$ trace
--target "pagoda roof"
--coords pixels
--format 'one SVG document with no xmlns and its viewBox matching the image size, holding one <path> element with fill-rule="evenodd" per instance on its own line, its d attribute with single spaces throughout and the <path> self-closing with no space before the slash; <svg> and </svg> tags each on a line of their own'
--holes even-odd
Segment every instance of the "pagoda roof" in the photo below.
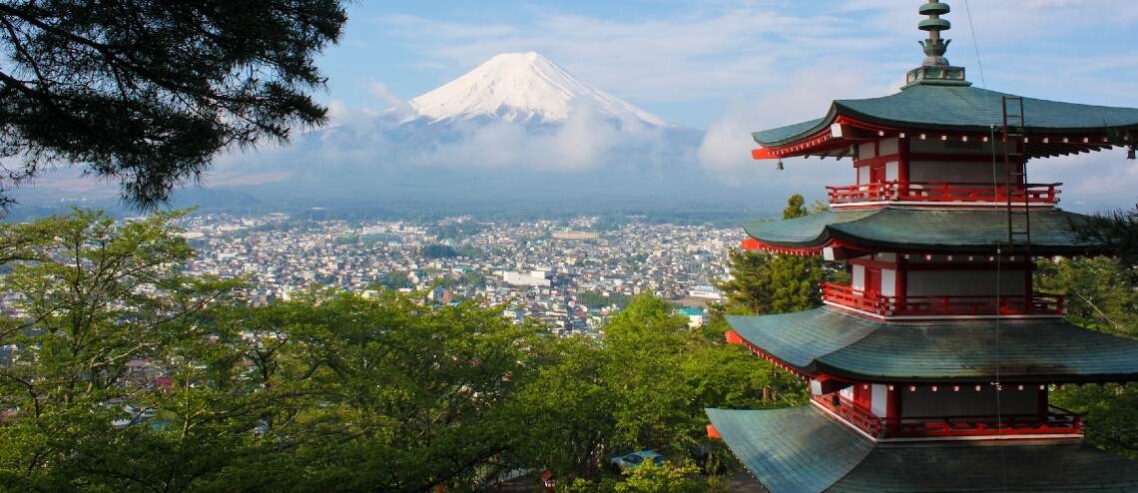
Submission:
<svg viewBox="0 0 1138 493">
<path fill-rule="evenodd" d="M 799 218 L 779 221 L 761 221 L 745 226 L 745 232 L 762 244 L 785 249 L 805 249 L 815 253 L 837 241 L 849 246 L 868 247 L 878 250 L 959 253 L 994 253 L 993 247 L 1007 241 L 1007 211 L 1002 209 L 937 209 L 890 206 L 874 209 L 832 210 Z M 1039 254 L 1078 254 L 1099 253 L 1106 247 L 1102 244 L 1081 238 L 1072 226 L 1089 220 L 1088 216 L 1045 208 L 1031 211 L 1031 238 L 1034 251 Z"/>
<path fill-rule="evenodd" d="M 1138 380 L 1138 341 L 1078 328 L 1060 319 L 1006 320 L 969 320 L 895 323 L 877 322 L 826 307 L 813 310 L 787 314 L 751 316 L 727 316 L 728 323 L 743 340 L 772 357 L 806 374 L 822 374 L 868 382 L 963 382 L 988 381 L 998 373 L 1004 381 L 1049 383 L 1123 381 Z"/>
<path fill-rule="evenodd" d="M 1113 454 L 1098 450 L 1078 440 L 1009 440 L 941 442 L 875 443 L 812 406 L 773 410 L 705 410 L 715 429 L 739 459 L 770 493 L 840 492 L 844 493 L 949 491 L 963 493 L 1020 491 L 1043 492 L 1138 491 L 1138 464 Z"/>
<path fill-rule="evenodd" d="M 930 84 L 914 84 L 890 96 L 867 99 L 834 101 L 827 115 L 823 118 L 754 133 L 754 140 L 765 147 L 779 147 L 807 138 L 829 128 L 838 118 L 843 116 L 891 128 L 940 130 L 981 133 L 989 133 L 992 125 L 1002 125 L 1003 109 L 1002 97 L 1012 95 L 970 86 L 958 86 Z M 1059 135 L 1102 134 L 1108 129 L 1138 129 L 1138 109 L 1077 104 L 1023 97 L 1024 113 L 1027 133 Z"/>
</svg>

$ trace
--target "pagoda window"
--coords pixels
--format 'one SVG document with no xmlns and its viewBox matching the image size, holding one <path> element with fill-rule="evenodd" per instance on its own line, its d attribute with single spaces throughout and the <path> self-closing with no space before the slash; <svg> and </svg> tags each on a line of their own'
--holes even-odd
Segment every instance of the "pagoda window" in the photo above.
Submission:
<svg viewBox="0 0 1138 493">
<path fill-rule="evenodd" d="M 897 271 L 893 269 L 881 269 L 880 274 L 880 283 L 879 292 L 882 296 L 891 297 L 897 296 Z"/>
<path fill-rule="evenodd" d="M 861 160 L 873 158 L 877 157 L 877 148 L 878 146 L 876 142 L 870 142 L 868 143 L 864 143 L 859 145 L 858 152 L 858 156 Z"/>
<path fill-rule="evenodd" d="M 931 138 L 936 134 L 929 134 L 926 140 L 912 139 L 908 142 L 911 155 L 930 155 L 951 156 L 966 159 L 970 157 L 981 157 L 988 158 L 989 165 L 993 149 L 992 142 L 984 142 L 975 138 L 966 142 L 957 139 L 941 140 L 937 138 Z M 997 143 L 997 150 L 1002 161 L 1003 148 L 1002 143 Z"/>
<path fill-rule="evenodd" d="M 935 393 L 930 386 L 918 386 L 915 391 L 905 391 L 901 393 L 901 418 L 988 417 L 995 419 L 999 416 L 1027 416 L 1038 415 L 1046 410 L 1041 407 L 1040 390 L 1034 386 L 1026 386 L 1022 391 L 1013 386 L 1005 386 L 1005 390 L 997 397 L 995 387 L 989 384 L 983 384 L 976 390 L 974 385 L 941 385 Z"/>
<path fill-rule="evenodd" d="M 1022 270 L 1007 270 L 998 273 L 993 270 L 980 271 L 912 270 L 907 273 L 906 285 L 908 297 L 971 296 L 994 296 L 998 294 L 1006 296 L 1025 296 L 1026 272 Z M 999 284 L 999 293 L 997 293 L 997 284 Z"/>
<path fill-rule="evenodd" d="M 1006 168 L 1003 161 L 996 163 L 994 171 L 992 163 L 988 162 L 973 162 L 967 163 L 940 161 L 921 161 L 915 160 L 910 163 L 910 179 L 914 188 L 942 183 L 955 184 L 983 185 L 991 187 L 993 183 L 1002 184 L 1006 181 Z"/>
<path fill-rule="evenodd" d="M 878 142 L 879 154 L 881 156 L 888 156 L 897 155 L 899 152 L 899 139 L 895 138 L 888 139 L 883 139 Z"/>
<path fill-rule="evenodd" d="M 936 184 L 940 183 L 985 185 L 992 186 L 994 181 L 1002 184 L 1006 179 L 1006 169 L 1004 161 L 1002 144 L 997 144 L 995 159 L 993 159 L 993 143 L 974 140 L 964 142 L 957 140 L 915 140 L 910 143 L 909 181 L 915 184 Z"/>
<path fill-rule="evenodd" d="M 871 393 L 870 402 L 870 410 L 873 415 L 880 417 L 888 417 L 888 387 L 883 384 L 872 384 L 870 389 Z"/>
</svg>

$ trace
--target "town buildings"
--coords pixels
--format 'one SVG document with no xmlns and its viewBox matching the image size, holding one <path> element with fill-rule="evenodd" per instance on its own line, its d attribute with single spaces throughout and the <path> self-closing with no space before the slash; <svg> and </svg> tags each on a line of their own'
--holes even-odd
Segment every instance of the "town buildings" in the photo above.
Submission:
<svg viewBox="0 0 1138 493">
<path fill-rule="evenodd" d="M 633 296 L 646 291 L 690 305 L 703 305 L 717 297 L 709 281 L 726 276 L 726 250 L 734 244 L 735 229 L 636 222 L 598 230 L 595 216 L 559 220 L 493 221 L 459 217 L 420 221 L 375 219 L 352 221 L 333 219 L 300 219 L 281 214 L 243 216 L 204 214 L 184 220 L 185 235 L 200 253 L 187 267 L 191 274 L 248 279 L 245 295 L 256 303 L 285 300 L 314 287 L 332 287 L 375 295 L 380 289 L 423 290 L 440 303 L 470 299 L 486 305 L 507 305 L 506 315 L 518 321 L 538 320 L 561 334 L 590 333 L 598 331 L 605 317 Z"/>
</svg>

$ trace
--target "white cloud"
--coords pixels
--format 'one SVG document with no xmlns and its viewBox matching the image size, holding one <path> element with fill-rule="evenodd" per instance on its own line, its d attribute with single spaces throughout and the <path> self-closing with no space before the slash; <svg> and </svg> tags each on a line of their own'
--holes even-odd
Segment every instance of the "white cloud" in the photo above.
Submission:
<svg viewBox="0 0 1138 493">
<path fill-rule="evenodd" d="M 757 145 L 751 138 L 751 132 L 793 124 L 821 117 L 827 113 L 832 100 L 874 96 L 888 92 L 893 88 L 875 83 L 867 79 L 866 74 L 883 68 L 869 64 L 856 68 L 843 66 L 838 59 L 826 59 L 787 76 L 785 89 L 776 93 L 769 93 L 757 99 L 734 104 L 724 117 L 710 126 L 699 151 L 700 162 L 706 168 L 730 174 L 758 165 L 750 157 L 750 153 Z"/>
<path fill-rule="evenodd" d="M 385 84 L 374 80 L 369 83 L 369 92 L 375 97 L 387 105 L 386 109 L 394 111 L 402 115 L 412 115 L 414 111 L 409 102 L 396 96 L 389 90 Z"/>
<path fill-rule="evenodd" d="M 499 121 L 493 122 L 454 122 L 457 138 L 436 139 L 429 147 L 419 148 L 408 157 L 408 162 L 424 166 L 448 167 L 456 165 L 495 168 L 524 168 L 528 170 L 575 172 L 613 164 L 615 155 L 620 149 L 654 142 L 660 130 L 646 127 L 618 129 L 595 108 L 583 101 L 572 101 L 568 119 L 557 125 L 536 127 L 520 122 Z"/>
<path fill-rule="evenodd" d="M 383 26 L 421 52 L 427 63 L 454 67 L 451 77 L 501 52 L 534 50 L 542 52 L 584 79 L 616 93 L 642 100 L 688 100 L 702 99 L 776 81 L 782 62 L 792 61 L 822 49 L 859 52 L 881 44 L 878 34 L 858 28 L 858 21 L 839 16 L 820 15 L 796 16 L 768 6 L 763 7 L 739 6 L 704 15 L 636 21 L 616 21 L 569 14 L 543 13 L 528 25 L 475 26 L 459 22 L 439 21 L 404 15 L 386 16 L 379 20 Z"/>
</svg>

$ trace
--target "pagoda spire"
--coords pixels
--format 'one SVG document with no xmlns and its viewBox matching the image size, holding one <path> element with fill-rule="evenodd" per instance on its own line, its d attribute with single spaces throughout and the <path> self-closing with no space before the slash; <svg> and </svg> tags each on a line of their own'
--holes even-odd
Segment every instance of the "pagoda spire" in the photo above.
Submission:
<svg viewBox="0 0 1138 493">
<path fill-rule="evenodd" d="M 951 12 L 950 6 L 937 0 L 932 0 L 920 7 L 919 13 L 930 17 L 919 22 L 919 29 L 929 32 L 929 39 L 919 42 L 924 49 L 926 55 L 923 66 L 949 66 L 950 64 L 944 56 L 951 41 L 942 39 L 941 32 L 951 29 L 951 22 L 940 17 Z"/>
<path fill-rule="evenodd" d="M 967 86 L 971 84 L 965 79 L 965 69 L 961 67 L 953 67 L 944 55 L 951 41 L 942 37 L 941 32 L 951 29 L 951 22 L 941 17 L 951 12 L 950 6 L 946 3 L 936 0 L 929 0 L 918 8 L 920 14 L 929 17 L 920 21 L 917 28 L 928 33 L 928 39 L 919 42 L 926 55 L 921 66 L 908 72 L 905 88 L 920 84 L 931 85 Z"/>
</svg>

